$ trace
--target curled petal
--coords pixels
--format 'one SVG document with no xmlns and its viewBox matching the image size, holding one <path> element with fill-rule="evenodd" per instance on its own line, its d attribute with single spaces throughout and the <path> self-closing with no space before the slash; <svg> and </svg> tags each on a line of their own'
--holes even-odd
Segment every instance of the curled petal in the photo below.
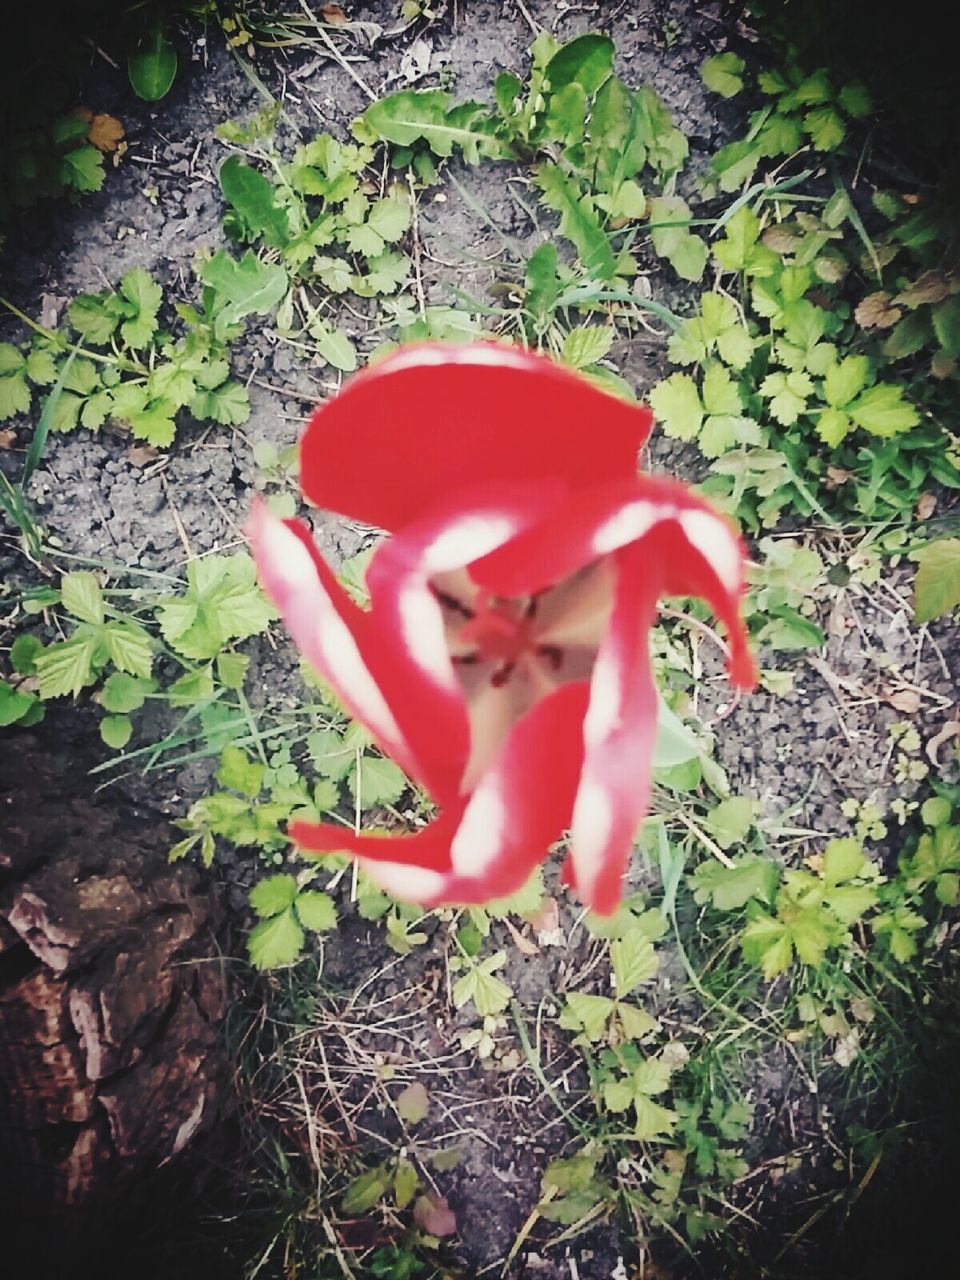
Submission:
<svg viewBox="0 0 960 1280">
<path fill-rule="evenodd" d="M 554 481 L 536 484 L 484 486 L 436 505 L 431 513 L 380 544 L 366 575 L 372 603 L 371 620 L 380 633 L 394 637 L 395 644 L 381 653 L 380 674 L 384 687 L 394 691 L 394 704 L 422 770 L 429 770 L 433 798 L 443 807 L 464 790 L 472 743 L 463 687 L 454 672 L 440 608 L 431 588 L 431 579 L 451 573 L 509 541 L 557 506 L 563 497 L 563 487 Z"/>
<path fill-rule="evenodd" d="M 631 480 L 603 485 L 572 495 L 561 511 L 473 565 L 470 572 L 482 587 L 507 597 L 536 592 L 575 573 L 579 569 L 634 543 L 646 547 L 645 572 L 648 584 L 657 594 L 698 595 L 706 599 L 727 627 L 731 649 L 728 671 L 735 682 L 750 688 L 755 682 L 755 673 L 739 611 L 745 556 L 741 542 L 727 521 L 678 481 L 640 476 Z"/>
<path fill-rule="evenodd" d="M 583 727 L 585 757 L 573 812 L 570 859 L 564 877 L 574 882 L 584 903 L 599 914 L 612 914 L 621 900 L 622 880 L 638 826 L 648 807 L 653 747 L 657 730 L 657 696 L 650 665 L 647 635 L 656 615 L 657 592 L 648 572 L 647 554 L 641 544 L 634 544 L 615 554 L 618 568 L 616 597 L 610 625 L 600 649 L 591 680 L 589 704 Z"/>
<path fill-rule="evenodd" d="M 375 629 L 369 615 L 355 605 L 341 587 L 313 543 L 309 530 L 299 521 L 281 521 L 270 514 L 262 502 L 255 502 L 247 530 L 262 587 L 280 610 L 297 648 L 335 691 L 352 715 L 367 727 L 379 744 L 407 773 L 430 787 L 430 769 L 419 760 L 401 723 L 401 709 L 411 710 L 385 686 L 381 674 L 391 675 L 397 667 L 390 634 Z"/>
<path fill-rule="evenodd" d="M 405 348 L 355 375 L 340 394 L 317 409 L 301 442 L 301 477 L 304 493 L 318 505 L 389 530 L 401 528 L 430 507 L 438 495 L 482 483 L 506 481 L 533 482 L 553 477 L 575 490 L 635 475 L 638 452 L 653 423 L 649 410 L 607 395 L 579 376 L 545 358 L 503 344 L 479 343 L 466 346 L 427 344 Z"/>
<path fill-rule="evenodd" d="M 447 810 L 420 832 L 404 836 L 359 835 L 331 824 L 293 823 L 289 834 L 306 852 L 348 852 L 356 855 L 369 875 L 392 894 L 426 906 L 481 903 L 519 890 L 569 824 L 583 760 L 581 727 L 589 696 L 586 681 L 568 685 L 542 701 L 513 727 L 497 759 L 469 799 Z"/>
</svg>

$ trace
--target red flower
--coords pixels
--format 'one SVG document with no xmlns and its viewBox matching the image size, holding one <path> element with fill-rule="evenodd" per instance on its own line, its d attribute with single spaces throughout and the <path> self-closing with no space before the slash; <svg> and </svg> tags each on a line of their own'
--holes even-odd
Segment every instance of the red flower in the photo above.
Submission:
<svg viewBox="0 0 960 1280">
<path fill-rule="evenodd" d="M 567 828 L 572 829 L 566 878 L 595 911 L 615 910 L 634 835 L 647 807 L 657 708 L 646 639 L 661 595 L 697 595 L 708 601 L 729 632 L 731 679 L 748 687 L 755 677 L 738 611 L 743 560 L 740 542 L 725 521 L 678 482 L 637 475 L 637 452 L 650 430 L 650 412 L 607 396 L 575 373 L 515 348 L 483 344 L 461 347 L 430 345 L 407 348 L 362 372 L 313 416 L 301 444 L 302 490 L 315 504 L 391 531 L 371 560 L 367 578 L 372 607 L 362 611 L 345 594 L 300 521 L 278 521 L 257 505 L 249 530 L 260 577 L 301 651 L 392 758 L 434 797 L 440 812 L 428 826 L 408 836 L 356 835 L 339 825 L 295 823 L 290 836 L 307 852 L 351 851 L 374 879 L 395 895 L 427 905 L 482 902 L 515 892 Z"/>
</svg>

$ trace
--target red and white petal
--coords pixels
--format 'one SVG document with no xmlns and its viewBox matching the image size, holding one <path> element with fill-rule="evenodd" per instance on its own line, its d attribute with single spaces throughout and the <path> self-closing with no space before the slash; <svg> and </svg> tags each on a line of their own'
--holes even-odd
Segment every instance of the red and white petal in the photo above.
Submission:
<svg viewBox="0 0 960 1280">
<path fill-rule="evenodd" d="M 520 888 L 569 825 L 583 760 L 582 726 L 590 693 L 586 681 L 565 686 L 542 701 L 512 728 L 496 761 L 467 801 L 440 814 L 430 825 L 413 835 L 396 837 L 363 836 L 330 824 L 293 823 L 289 834 L 306 852 L 352 852 L 369 876 L 394 895 L 426 906 L 474 904 L 509 895 Z"/>
<path fill-rule="evenodd" d="M 648 577 L 645 552 L 639 543 L 616 553 L 618 576 L 616 599 L 610 626 L 598 654 L 591 681 L 589 704 L 583 724 L 584 762 L 573 811 L 570 860 L 564 870 L 567 881 L 574 881 L 584 903 L 599 914 L 612 914 L 621 900 L 622 882 L 639 823 L 646 812 L 649 799 L 652 756 L 657 729 L 657 695 L 650 667 L 648 634 L 656 615 L 657 590 Z"/>
<path fill-rule="evenodd" d="M 729 523 L 678 481 L 643 476 L 629 482 L 605 485 L 571 496 L 561 511 L 471 566 L 471 575 L 483 588 L 507 597 L 538 592 L 631 544 L 645 546 L 647 579 L 658 584 L 660 594 L 695 595 L 704 597 L 727 627 L 732 654 L 728 666 L 732 680 L 749 688 L 755 681 L 755 673 L 738 607 L 743 590 L 744 548 Z"/>
<path fill-rule="evenodd" d="M 443 612 L 430 586 L 434 577 L 442 580 L 539 522 L 563 501 L 564 487 L 550 481 L 538 484 L 486 486 L 434 504 L 433 512 L 381 543 L 366 573 L 372 603 L 370 619 L 379 632 L 395 637 L 395 644 L 380 655 L 378 674 L 423 773 L 429 776 L 431 793 L 443 807 L 472 786 L 475 771 L 468 768 L 472 737 L 463 688 L 453 669 Z"/>
<path fill-rule="evenodd" d="M 638 452 L 653 424 L 650 411 L 606 394 L 570 370 L 517 347 L 485 342 L 461 345 L 425 344 L 404 348 L 353 376 L 338 396 L 317 408 L 301 441 L 301 481 L 304 492 L 315 504 L 390 530 L 400 529 L 429 508 L 439 495 L 485 482 L 559 480 L 576 490 L 636 474 Z"/>
</svg>

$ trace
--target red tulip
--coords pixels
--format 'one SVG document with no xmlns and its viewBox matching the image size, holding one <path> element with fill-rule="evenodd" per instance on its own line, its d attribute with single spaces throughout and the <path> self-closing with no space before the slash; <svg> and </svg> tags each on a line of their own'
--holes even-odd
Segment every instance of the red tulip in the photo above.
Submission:
<svg viewBox="0 0 960 1280">
<path fill-rule="evenodd" d="M 388 755 L 432 795 L 440 812 L 413 835 L 356 835 L 341 825 L 294 823 L 289 834 L 305 852 L 352 852 L 375 881 L 398 897 L 428 905 L 478 903 L 508 895 L 523 885 L 550 845 L 571 829 L 566 877 L 594 911 L 614 911 L 635 832 L 647 808 L 658 709 L 646 639 L 661 595 L 703 596 L 728 629 L 730 677 L 751 686 L 755 675 L 738 609 L 742 585 L 742 545 L 726 522 L 679 482 L 637 475 L 637 454 L 652 425 L 649 411 L 610 397 L 576 374 L 517 348 L 482 344 L 458 347 L 431 345 L 406 348 L 355 376 L 337 397 L 316 410 L 301 443 L 302 490 L 313 503 L 389 530 L 367 569 L 371 608 L 362 610 L 343 591 L 301 522 L 277 520 L 258 504 L 249 531 L 263 587 L 282 612 L 296 645 Z"/>
</svg>

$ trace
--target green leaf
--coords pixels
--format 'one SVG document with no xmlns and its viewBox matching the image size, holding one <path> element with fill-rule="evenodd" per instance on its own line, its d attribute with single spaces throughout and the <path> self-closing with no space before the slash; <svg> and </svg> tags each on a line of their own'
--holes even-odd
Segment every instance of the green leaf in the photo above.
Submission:
<svg viewBox="0 0 960 1280">
<path fill-rule="evenodd" d="M 675 1112 L 661 1106 L 644 1094 L 635 1095 L 634 1103 L 636 1118 L 634 1135 L 638 1141 L 649 1142 L 668 1137 L 673 1131 L 678 1117 Z"/>
<path fill-rule="evenodd" d="M 715 154 L 711 163 L 721 191 L 731 193 L 739 189 L 753 174 L 761 158 L 762 153 L 758 142 L 742 139 L 726 145 Z"/>
<path fill-rule="evenodd" d="M 436 155 L 446 157 L 452 155 L 454 147 L 461 147 L 469 163 L 477 163 L 480 148 L 486 148 L 490 142 L 489 134 L 474 127 L 475 120 L 485 110 L 474 104 L 463 104 L 468 110 L 450 110 L 451 96 L 442 89 L 404 90 L 380 99 L 366 110 L 363 119 L 379 136 L 392 143 L 408 146 L 421 139 L 425 140 Z"/>
<path fill-rule="evenodd" d="M 176 76 L 178 61 L 176 48 L 169 36 L 164 18 L 158 13 L 152 18 L 135 51 L 128 56 L 128 74 L 131 86 L 138 97 L 146 101 L 158 101 L 168 93 Z"/>
<path fill-rule="evenodd" d="M 731 51 L 711 56 L 702 64 L 701 77 L 708 88 L 726 98 L 731 98 L 741 91 L 743 87 L 742 73 L 745 66 L 744 60 Z"/>
<path fill-rule="evenodd" d="M 262 762 L 249 758 L 244 751 L 234 745 L 228 745 L 223 748 L 216 777 L 222 785 L 252 799 L 258 796 L 262 788 L 265 774 L 265 766 Z"/>
<path fill-rule="evenodd" d="M 233 207 L 250 233 L 261 236 L 273 248 L 283 248 L 290 239 L 290 227 L 287 212 L 276 205 L 274 186 L 261 172 L 234 155 L 229 157 L 221 167 L 219 175 L 220 186 L 226 199 Z"/>
<path fill-rule="evenodd" d="M 960 605 L 960 538 L 939 539 L 923 547 L 918 556 L 918 568 L 915 584 L 915 603 L 914 622 L 923 624 L 950 611 Z"/>
<path fill-rule="evenodd" d="M 293 908 L 290 907 L 269 919 L 262 920 L 249 934 L 247 944 L 251 964 L 258 969 L 264 970 L 293 963 L 299 956 L 304 943 L 304 933 L 297 920 Z"/>
<path fill-rule="evenodd" d="M 200 270 L 201 280 L 216 292 L 217 321 L 221 328 L 236 324 L 249 315 L 267 315 L 275 309 L 286 293 L 288 286 L 288 276 L 282 265 L 262 263 L 250 249 L 238 262 L 221 249 Z"/>
<path fill-rule="evenodd" d="M 126 715 L 110 715 L 103 718 L 100 723 L 100 735 L 105 744 L 114 749 L 119 750 L 126 746 L 132 734 L 133 727 L 130 718 Z"/>
<path fill-rule="evenodd" d="M 932 318 L 935 334 L 945 352 L 950 356 L 960 356 L 960 293 L 954 295 L 933 309 Z"/>
<path fill-rule="evenodd" d="M 412 1201 L 419 1185 L 419 1176 L 414 1165 L 407 1160 L 402 1159 L 397 1162 L 393 1177 L 394 1196 L 397 1208 L 401 1210 L 407 1207 Z"/>
<path fill-rule="evenodd" d="M 864 355 L 849 355 L 828 369 L 824 381 L 824 397 L 831 407 L 841 408 L 849 404 L 864 388 L 869 376 L 869 362 Z"/>
<path fill-rule="evenodd" d="M 811 379 L 803 372 L 798 371 L 789 373 L 776 372 L 767 376 L 760 385 L 760 393 L 770 400 L 769 409 L 775 420 L 785 426 L 791 426 L 807 408 L 807 397 L 813 393 L 814 388 Z"/>
<path fill-rule="evenodd" d="M 48 646 L 37 656 L 35 664 L 39 682 L 40 697 L 44 700 L 70 694 L 75 696 L 84 687 L 93 682 L 95 675 L 93 664 L 97 644 L 95 634 L 76 635 L 68 640 Z"/>
<path fill-rule="evenodd" d="M 904 398 L 902 385 L 890 383 L 879 383 L 865 391 L 848 408 L 849 415 L 857 425 L 874 435 L 883 438 L 889 438 L 909 430 L 919 424 L 920 417 L 916 407 Z"/>
<path fill-rule="evenodd" d="M 40 386 L 50 385 L 56 380 L 57 372 L 52 352 L 38 348 L 31 351 L 26 358 L 26 372 L 29 379 L 33 384 Z"/>
<path fill-rule="evenodd" d="M 409 200 L 395 195 L 372 203 L 368 217 L 368 224 L 384 242 L 392 243 L 400 239 L 410 226 L 411 218 L 411 206 Z"/>
<path fill-rule="evenodd" d="M 29 411 L 32 399 L 32 394 L 24 373 L 17 373 L 0 377 L 0 421 L 6 420 L 20 413 L 25 413 Z"/>
<path fill-rule="evenodd" d="M 609 240 L 599 223 L 596 213 L 588 197 L 582 197 L 576 182 L 554 164 L 544 163 L 537 167 L 535 180 L 542 192 L 545 203 L 560 215 L 559 232 L 574 244 L 585 270 L 599 280 L 611 280 L 616 272 L 616 264 Z"/>
<path fill-rule="evenodd" d="M 5 681 L 0 678 L 0 729 L 22 721 L 38 701 L 35 695 L 31 693 L 15 689 Z"/>
<path fill-rule="evenodd" d="M 760 965 L 765 977 L 770 980 L 789 968 L 794 953 L 788 928 L 779 920 L 762 914 L 747 924 L 741 938 L 741 945 L 745 958 L 751 963 Z"/>
<path fill-rule="evenodd" d="M 398 1115 L 405 1123 L 413 1125 L 419 1123 L 426 1118 L 429 1111 L 429 1097 L 426 1089 L 421 1082 L 414 1082 L 403 1089 L 396 1099 L 396 1107 Z"/>
<path fill-rule="evenodd" d="M 243 688 L 250 660 L 247 655 L 231 652 L 220 652 L 216 658 L 216 665 L 217 677 L 221 684 L 228 689 L 239 691 Z"/>
<path fill-rule="evenodd" d="M 577 369 L 597 363 L 609 353 L 615 334 L 611 326 L 593 326 L 581 325 L 569 331 L 564 342 L 561 357 L 566 363 Z"/>
<path fill-rule="evenodd" d="M 155 687 L 152 681 L 144 680 L 119 671 L 111 674 L 105 682 L 99 694 L 100 703 L 106 711 L 115 714 L 125 714 L 139 710 L 144 704 L 146 697 Z"/>
<path fill-rule="evenodd" d="M 700 280 L 707 259 L 707 247 L 704 241 L 690 232 L 687 228 L 692 216 L 688 204 L 678 196 L 652 198 L 649 202 L 649 214 L 651 226 L 651 237 L 655 251 L 667 259 L 682 278 L 694 281 Z"/>
<path fill-rule="evenodd" d="M 651 979 L 657 972 L 659 961 L 652 944 L 647 936 L 638 929 L 633 928 L 622 937 L 612 942 L 610 951 L 618 998 L 622 998 L 630 994 L 635 988 Z"/>
<path fill-rule="evenodd" d="M 703 424 L 703 408 L 696 384 L 691 376 L 681 373 L 674 373 L 655 387 L 649 396 L 650 406 L 666 433 L 673 438 L 684 440 L 694 439 Z"/>
<path fill-rule="evenodd" d="M 831 448 L 837 448 L 850 432 L 854 429 L 854 425 L 848 414 L 838 409 L 829 408 L 818 415 L 816 426 L 816 430 L 819 437 Z"/>
<path fill-rule="evenodd" d="M 0 342 L 0 376 L 5 376 L 17 373 L 22 373 L 26 367 L 26 359 L 16 346 L 8 342 Z"/>
<path fill-rule="evenodd" d="M 380 756 L 364 755 L 360 759 L 359 767 L 349 774 L 348 785 L 351 792 L 357 799 L 358 791 L 361 810 L 395 803 L 410 784 L 402 770 L 390 760 Z"/>
<path fill-rule="evenodd" d="M 10 661 L 14 672 L 20 675 L 34 675 L 36 668 L 35 664 L 37 656 L 43 652 L 44 646 L 38 637 L 27 632 L 18 636 L 14 641 L 10 651 Z"/>
<path fill-rule="evenodd" d="M 214 692 L 213 673 L 208 665 L 195 670 L 185 673 L 166 689 L 166 694 L 171 706 L 193 706 L 211 698 Z"/>
<path fill-rule="evenodd" d="M 249 897 L 251 907 L 260 918 L 269 918 L 284 912 L 295 902 L 298 892 L 295 877 L 286 873 L 274 875 L 259 881 L 251 891 Z"/>
<path fill-rule="evenodd" d="M 376 1169 L 368 1171 L 356 1179 L 347 1187 L 341 1203 L 341 1209 L 345 1214 L 361 1216 L 367 1213 L 386 1194 L 391 1179 L 389 1174 L 382 1165 Z"/>
<path fill-rule="evenodd" d="M 103 636 L 110 659 L 119 670 L 146 679 L 150 677 L 152 666 L 152 656 L 149 635 L 144 629 L 135 624 L 122 621 L 112 621 L 107 624 L 103 632 Z"/>
<path fill-rule="evenodd" d="M 453 988 L 452 996 L 455 1007 L 459 1009 L 472 999 L 480 1017 L 495 1015 L 503 1011 L 509 1003 L 513 993 L 511 988 L 494 976 L 494 971 L 506 962 L 506 953 L 501 951 L 470 968 L 466 974 L 457 981 Z"/>
<path fill-rule="evenodd" d="M 333 900 L 327 893 L 311 890 L 300 892 L 296 900 L 295 908 L 300 921 L 305 928 L 319 932 L 333 930 L 337 925 L 337 911 Z"/>
<path fill-rule="evenodd" d="M 311 335 L 314 339 L 319 353 L 327 363 L 344 372 L 353 372 L 358 366 L 358 356 L 352 340 L 344 329 L 332 329 L 326 326 L 316 326 L 311 328 Z"/>
<path fill-rule="evenodd" d="M 739 387 L 726 368 L 716 363 L 710 363 L 705 372 L 702 385 L 702 398 L 705 411 L 712 415 L 739 415 L 742 409 Z"/>
<path fill-rule="evenodd" d="M 61 166 L 61 178 L 63 185 L 83 193 L 92 193 L 100 190 L 104 181 L 103 155 L 93 145 L 85 145 L 73 149 L 62 157 Z"/>
<path fill-rule="evenodd" d="M 823 854 L 822 872 L 825 883 L 832 886 L 860 875 L 867 861 L 861 847 L 855 839 L 847 837 L 834 839 L 828 842 Z"/>
<path fill-rule="evenodd" d="M 89 343 L 100 346 L 107 345 L 116 329 L 123 314 L 122 304 L 116 294 L 110 293 L 104 295 L 81 294 L 70 303 L 67 314 L 71 325 Z"/>
<path fill-rule="evenodd" d="M 694 736 L 690 731 L 663 700 L 658 698 L 657 730 L 652 757 L 652 767 L 659 770 L 672 768 L 697 758 L 700 753 L 700 748 Z"/>
<path fill-rule="evenodd" d="M 734 796 L 720 802 L 709 814 L 705 824 L 713 835 L 716 842 L 722 849 L 727 850 L 736 844 L 743 842 L 755 822 L 757 809 L 757 802 L 746 797 Z"/>
<path fill-rule="evenodd" d="M 618 1001 L 616 1007 L 617 1016 L 619 1020 L 625 1037 L 629 1040 L 642 1041 L 660 1029 L 660 1022 L 645 1010 L 631 1004 Z"/>
<path fill-rule="evenodd" d="M 665 256 L 679 276 L 685 280 L 696 282 L 701 279 L 708 259 L 708 248 L 706 242 L 698 236 L 687 232 Z"/>
<path fill-rule="evenodd" d="M 623 1113 L 634 1103 L 634 1090 L 630 1081 L 626 1080 L 605 1080 L 602 1089 L 603 1102 L 607 1110 L 615 1114 Z"/>
<path fill-rule="evenodd" d="M 190 402 L 190 413 L 199 421 L 214 421 L 226 426 L 238 426 L 244 424 L 250 417 L 250 404 L 248 390 L 241 384 L 231 380 L 212 390 L 201 390 Z"/>
<path fill-rule="evenodd" d="M 157 315 L 162 299 L 162 290 L 143 268 L 137 267 L 126 273 L 120 282 L 119 291 L 133 309 L 133 314 L 121 324 L 120 331 L 124 344 L 136 350 L 145 346 L 157 331 Z"/>
<path fill-rule="evenodd" d="M 76 571 L 64 575 L 61 580 L 61 603 L 75 618 L 99 626 L 104 620 L 104 606 L 100 584 L 94 573 L 87 571 Z"/>
<path fill-rule="evenodd" d="M 388 251 L 367 262 L 368 271 L 366 275 L 361 277 L 353 277 L 353 287 L 355 292 L 368 297 L 378 294 L 393 294 L 407 278 L 412 268 L 411 260 L 403 253 Z"/>
<path fill-rule="evenodd" d="M 609 37 L 595 33 L 589 33 L 571 40 L 560 48 L 547 64 L 545 75 L 553 90 L 557 91 L 574 82 L 580 85 L 588 96 L 593 95 L 611 75 L 615 50 L 613 42 Z"/>
<path fill-rule="evenodd" d="M 755 898 L 767 903 L 771 902 L 779 879 L 776 865 L 766 858 L 747 857 L 736 860 L 734 867 L 729 868 L 714 859 L 701 863 L 690 878 L 696 902 L 701 904 L 709 900 L 714 909 L 721 911 L 739 910 Z"/>
<path fill-rule="evenodd" d="M 842 108 L 849 115 L 857 119 L 861 119 L 871 114 L 873 110 L 873 101 L 869 92 L 862 83 L 857 82 L 843 86 L 838 96 L 838 100 Z"/>
<path fill-rule="evenodd" d="M 615 1007 L 615 1002 L 611 998 L 583 993 L 569 993 L 560 1015 L 559 1024 L 563 1029 L 583 1032 L 591 1042 L 597 1042 L 605 1036 L 608 1020 Z"/>
<path fill-rule="evenodd" d="M 804 127 L 810 136 L 815 148 L 821 151 L 831 151 L 836 149 L 844 139 L 846 132 L 846 127 L 843 120 L 831 106 L 822 105 L 808 112 L 804 117 Z"/>
<path fill-rule="evenodd" d="M 667 1090 L 670 1084 L 671 1070 L 667 1062 L 658 1057 L 644 1059 L 634 1072 L 633 1077 L 633 1084 L 636 1092 L 650 1096 L 654 1096 Z"/>
</svg>

